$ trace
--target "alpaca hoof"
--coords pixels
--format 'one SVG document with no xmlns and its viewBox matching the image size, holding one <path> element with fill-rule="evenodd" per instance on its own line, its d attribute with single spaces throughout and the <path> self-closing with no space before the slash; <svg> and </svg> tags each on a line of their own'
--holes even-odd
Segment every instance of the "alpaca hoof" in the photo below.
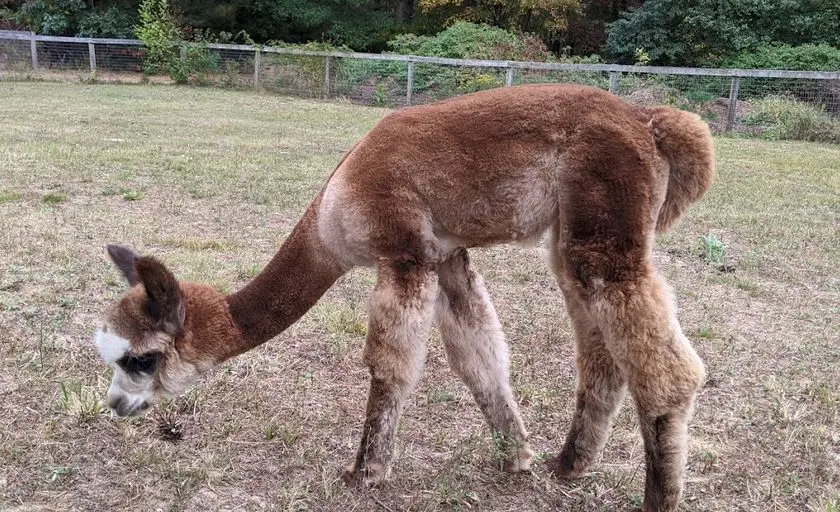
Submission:
<svg viewBox="0 0 840 512">
<path fill-rule="evenodd" d="M 388 471 L 379 464 L 373 464 L 364 468 L 356 468 L 353 466 L 349 466 L 342 471 L 342 480 L 349 486 L 355 487 L 370 488 L 381 487 L 386 482 L 388 475 Z"/>
<path fill-rule="evenodd" d="M 535 454 L 526 444 L 518 449 L 515 456 L 505 461 L 503 468 L 505 472 L 511 473 L 530 472 L 533 457 Z"/>
<path fill-rule="evenodd" d="M 564 461 L 562 456 L 556 456 L 546 461 L 546 466 L 550 473 L 559 478 L 568 480 L 580 478 L 584 471 L 582 468 L 575 468 L 574 464 L 570 465 L 565 461 Z"/>
</svg>

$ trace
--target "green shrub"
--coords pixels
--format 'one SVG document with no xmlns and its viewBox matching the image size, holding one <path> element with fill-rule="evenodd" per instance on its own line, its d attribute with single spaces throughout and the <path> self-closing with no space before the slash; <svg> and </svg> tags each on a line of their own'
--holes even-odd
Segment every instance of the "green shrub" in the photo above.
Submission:
<svg viewBox="0 0 840 512">
<path fill-rule="evenodd" d="M 196 41 L 186 46 L 179 46 L 183 38 L 183 33 L 176 23 L 167 0 L 143 0 L 139 10 L 140 24 L 134 28 L 136 35 L 145 45 L 143 67 L 145 74 L 156 74 L 165 72 L 177 83 L 189 83 L 203 85 L 208 82 L 207 74 L 218 71 L 220 61 L 219 56 L 208 51 L 205 44 L 214 41 L 213 37 L 206 32 L 199 31 L 194 34 Z"/>
<path fill-rule="evenodd" d="M 807 44 L 796 46 L 777 43 L 764 44 L 754 49 L 746 51 L 721 61 L 721 67 L 748 69 L 782 69 L 812 71 L 835 71 L 840 69 L 840 50 L 827 44 Z"/>
<path fill-rule="evenodd" d="M 552 57 L 540 39 L 530 35 L 518 35 L 500 28 L 460 21 L 433 36 L 419 36 L 412 34 L 402 34 L 389 41 L 387 46 L 394 54 L 470 59 L 548 61 Z M 504 85 L 504 78 L 494 70 L 486 68 L 467 69 L 441 65 L 417 63 L 414 67 L 413 83 L 415 92 L 425 93 L 432 97 L 442 97 L 486 89 Z M 361 83 L 374 83 L 391 76 L 399 83 L 407 83 L 407 65 L 401 62 L 348 60 L 340 63 L 345 85 L 349 88 Z"/>
<path fill-rule="evenodd" d="M 142 0 L 139 9 L 140 24 L 134 28 L 135 34 L 145 45 L 143 61 L 143 70 L 148 74 L 157 74 L 167 70 L 171 63 L 179 58 L 175 43 L 181 40 L 181 33 L 170 11 L 168 0 Z"/>
<path fill-rule="evenodd" d="M 196 43 L 186 47 L 182 58 L 173 58 L 167 65 L 167 73 L 176 83 L 185 84 L 205 85 L 209 83 L 208 73 L 218 72 L 220 59 L 218 55 L 210 52 L 207 49 L 203 44 Z"/>
<path fill-rule="evenodd" d="M 536 37 L 529 35 L 518 35 L 500 28 L 460 21 L 433 36 L 417 36 L 413 34 L 399 35 L 387 43 L 392 52 L 399 54 L 471 59 L 548 61 L 551 56 L 542 42 Z"/>
<path fill-rule="evenodd" d="M 744 119 L 745 124 L 761 126 L 766 128 L 762 135 L 767 138 L 778 140 L 798 140 L 840 143 L 840 121 L 831 118 L 826 112 L 819 108 L 787 97 L 771 97 L 750 102 L 751 111 Z"/>
<path fill-rule="evenodd" d="M 111 6 L 107 10 L 93 9 L 86 12 L 80 19 L 77 35 L 85 37 L 120 38 L 129 38 L 133 37 L 133 26 L 137 21 L 136 16 L 132 13 L 119 8 L 115 6 Z"/>
<path fill-rule="evenodd" d="M 87 4 L 82 0 L 32 0 L 21 4 L 18 17 L 34 32 L 47 35 L 72 35 L 80 17 L 84 12 Z"/>
</svg>

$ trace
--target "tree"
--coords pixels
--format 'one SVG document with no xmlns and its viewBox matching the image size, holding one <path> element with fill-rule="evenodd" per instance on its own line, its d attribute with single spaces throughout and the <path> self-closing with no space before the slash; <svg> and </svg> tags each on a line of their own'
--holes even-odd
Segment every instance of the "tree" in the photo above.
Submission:
<svg viewBox="0 0 840 512">
<path fill-rule="evenodd" d="M 449 25 L 458 20 L 487 24 L 515 32 L 534 33 L 549 41 L 559 36 L 568 25 L 569 16 L 580 11 L 580 0 L 423 0 L 419 0 L 419 10 L 436 25 Z"/>
<path fill-rule="evenodd" d="M 638 9 L 625 12 L 619 20 L 610 25 L 605 49 L 620 62 L 631 62 L 637 48 L 644 48 L 654 64 L 679 65 L 703 65 L 716 63 L 727 57 L 767 42 L 776 41 L 793 45 L 826 42 L 830 44 L 840 44 L 840 3 L 835 0 L 648 0 Z"/>
</svg>

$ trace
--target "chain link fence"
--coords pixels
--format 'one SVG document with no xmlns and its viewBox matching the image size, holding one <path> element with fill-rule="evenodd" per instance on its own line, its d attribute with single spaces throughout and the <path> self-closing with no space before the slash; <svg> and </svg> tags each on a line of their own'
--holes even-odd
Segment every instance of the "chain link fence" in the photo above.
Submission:
<svg viewBox="0 0 840 512">
<path fill-rule="evenodd" d="M 590 85 L 614 92 L 633 103 L 645 106 L 668 104 L 699 113 L 718 131 L 761 131 L 754 112 L 761 102 L 781 98 L 813 107 L 836 119 L 840 119 L 840 72 L 805 72 L 795 71 L 648 67 L 599 64 L 571 64 L 453 59 L 399 55 L 322 52 L 241 45 L 206 44 L 201 46 L 212 65 L 195 77 L 197 83 L 235 88 L 255 88 L 308 98 L 341 98 L 362 104 L 389 107 L 419 104 L 489 88 L 531 83 L 574 83 Z M 144 49 L 141 41 L 127 40 L 41 36 L 29 33 L 0 31 L 0 78 L 48 78 L 52 73 L 61 77 L 76 76 L 85 81 L 114 81 L 133 82 L 149 80 L 142 68 Z M 186 58 L 186 47 L 181 47 L 181 58 Z"/>
</svg>

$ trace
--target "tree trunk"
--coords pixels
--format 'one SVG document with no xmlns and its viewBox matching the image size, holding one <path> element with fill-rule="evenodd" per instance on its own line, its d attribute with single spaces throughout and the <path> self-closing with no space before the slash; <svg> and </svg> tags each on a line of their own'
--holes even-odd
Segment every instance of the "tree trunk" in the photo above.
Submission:
<svg viewBox="0 0 840 512">
<path fill-rule="evenodd" d="M 393 5 L 394 19 L 399 24 L 410 22 L 412 20 L 414 12 L 414 0 L 395 0 Z"/>
</svg>

